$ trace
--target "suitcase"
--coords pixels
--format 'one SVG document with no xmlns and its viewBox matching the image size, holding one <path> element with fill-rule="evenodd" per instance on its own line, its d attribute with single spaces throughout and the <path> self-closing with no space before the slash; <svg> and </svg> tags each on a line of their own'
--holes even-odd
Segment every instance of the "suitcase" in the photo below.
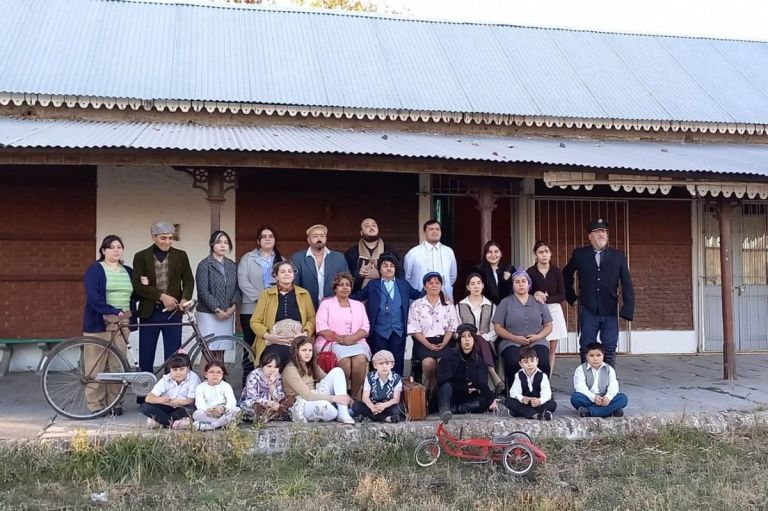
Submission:
<svg viewBox="0 0 768 511">
<path fill-rule="evenodd" d="M 420 421 L 425 419 L 427 415 L 427 409 L 426 390 L 424 386 L 419 383 L 412 382 L 407 380 L 402 380 L 403 392 L 403 401 L 405 405 L 408 419 L 415 421 Z"/>
</svg>

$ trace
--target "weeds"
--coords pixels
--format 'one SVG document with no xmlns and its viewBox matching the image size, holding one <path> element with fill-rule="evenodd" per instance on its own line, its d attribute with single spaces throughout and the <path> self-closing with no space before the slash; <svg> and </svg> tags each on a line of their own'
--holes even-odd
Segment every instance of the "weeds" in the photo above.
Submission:
<svg viewBox="0 0 768 511">
<path fill-rule="evenodd" d="M 584 442 L 544 441 L 542 446 L 549 456 L 548 464 L 538 466 L 535 479 L 510 478 L 498 464 L 465 465 L 444 456 L 432 467 L 420 470 L 412 460 L 415 442 L 392 437 L 344 446 L 329 444 L 319 436 L 302 437 L 300 444 L 279 457 L 249 454 L 253 440 L 247 431 L 234 429 L 213 435 L 194 432 L 124 437 L 108 442 L 93 441 L 80 432 L 64 448 L 43 444 L 19 444 L 0 447 L 0 508 L 86 508 L 90 503 L 90 492 L 107 491 L 109 509 L 151 509 L 189 507 L 204 509 L 352 509 L 384 511 L 410 509 L 488 511 L 513 509 L 545 511 L 690 509 L 713 510 L 768 508 L 768 428 L 764 424 L 733 435 L 716 436 L 681 427 L 669 427 L 653 435 Z"/>
</svg>

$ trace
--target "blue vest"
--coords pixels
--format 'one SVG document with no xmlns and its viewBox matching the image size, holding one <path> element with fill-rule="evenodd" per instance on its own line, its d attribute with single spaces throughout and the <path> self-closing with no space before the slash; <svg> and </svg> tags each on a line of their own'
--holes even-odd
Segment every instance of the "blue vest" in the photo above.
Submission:
<svg viewBox="0 0 768 511">
<path fill-rule="evenodd" d="M 369 398 L 374 404 L 387 401 L 393 398 L 395 387 L 401 382 L 401 378 L 397 373 L 392 373 L 392 378 L 385 381 L 383 385 L 381 383 L 377 371 L 370 371 L 367 376 L 368 383 L 371 388 Z"/>
<path fill-rule="evenodd" d="M 397 333 L 399 336 L 403 336 L 405 330 L 404 319 L 402 316 L 402 301 L 395 281 L 394 294 L 394 298 L 390 298 L 382 280 L 380 289 L 381 299 L 375 325 L 373 325 L 373 330 L 379 335 L 385 338 L 389 338 L 393 332 Z"/>
</svg>

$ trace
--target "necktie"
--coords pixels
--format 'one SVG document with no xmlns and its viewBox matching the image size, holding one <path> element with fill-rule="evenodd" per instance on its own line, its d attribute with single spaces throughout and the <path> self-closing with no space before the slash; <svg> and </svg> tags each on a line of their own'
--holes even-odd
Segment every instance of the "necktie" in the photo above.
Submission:
<svg viewBox="0 0 768 511">
<path fill-rule="evenodd" d="M 604 251 L 596 251 L 595 254 L 595 260 L 598 267 L 600 267 L 601 263 L 601 259 L 603 252 Z"/>
</svg>

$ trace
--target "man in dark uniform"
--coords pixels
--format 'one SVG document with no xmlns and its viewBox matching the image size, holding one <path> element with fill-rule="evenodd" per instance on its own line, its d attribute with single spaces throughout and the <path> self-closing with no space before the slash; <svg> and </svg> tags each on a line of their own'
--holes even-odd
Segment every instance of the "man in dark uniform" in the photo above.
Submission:
<svg viewBox="0 0 768 511">
<path fill-rule="evenodd" d="M 579 300 L 580 344 L 580 351 L 582 363 L 586 361 L 585 345 L 597 341 L 598 332 L 605 351 L 605 362 L 614 367 L 619 333 L 619 326 L 617 314 L 618 302 L 618 287 L 620 282 L 622 293 L 622 305 L 618 315 L 625 320 L 632 321 L 634 313 L 634 290 L 625 254 L 608 246 L 608 223 L 603 219 L 598 219 L 587 226 L 588 235 L 591 245 L 575 249 L 563 271 L 567 302 L 572 305 Z M 579 285 L 579 294 L 574 289 L 574 273 L 578 273 Z"/>
</svg>

